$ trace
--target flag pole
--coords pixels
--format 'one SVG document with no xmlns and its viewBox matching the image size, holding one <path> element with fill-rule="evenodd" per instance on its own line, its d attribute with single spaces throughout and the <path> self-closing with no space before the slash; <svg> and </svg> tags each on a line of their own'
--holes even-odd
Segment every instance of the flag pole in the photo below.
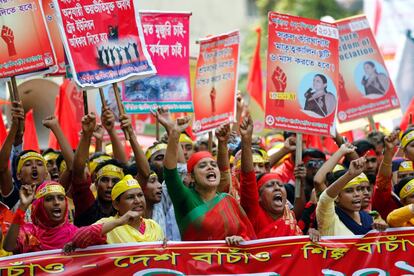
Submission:
<svg viewBox="0 0 414 276">
<path fill-rule="evenodd" d="M 120 118 L 123 114 L 125 114 L 125 112 L 121 101 L 119 89 L 117 85 L 117 83 L 112 83 L 112 85 L 114 92 L 118 108 Z M 122 131 L 124 131 L 125 139 L 129 141 L 130 139 L 129 133 L 125 130 Z"/>
</svg>

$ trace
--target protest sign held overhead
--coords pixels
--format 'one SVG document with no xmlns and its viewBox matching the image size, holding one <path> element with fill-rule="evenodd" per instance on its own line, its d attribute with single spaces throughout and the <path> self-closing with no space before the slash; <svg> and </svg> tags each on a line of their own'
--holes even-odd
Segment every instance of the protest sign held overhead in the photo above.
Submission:
<svg viewBox="0 0 414 276">
<path fill-rule="evenodd" d="M 265 121 L 266 127 L 320 135 L 328 135 L 333 133 L 335 114 L 337 103 L 337 91 L 336 86 L 338 75 L 338 58 L 337 54 L 338 38 L 338 31 L 334 25 L 316 20 L 270 12 L 269 17 L 268 29 L 269 35 L 267 65 L 267 87 Z"/>
<path fill-rule="evenodd" d="M 160 106 L 167 107 L 170 112 L 189 112 L 193 111 L 189 74 L 189 23 L 190 13 L 172 12 L 141 12 L 140 15 L 147 49 L 150 55 L 154 65 L 157 69 L 157 74 L 151 77 L 129 81 L 125 82 L 126 90 L 122 95 L 122 99 L 127 113 L 150 113 L 150 109 L 155 109 Z"/>
<path fill-rule="evenodd" d="M 35 72 L 43 73 L 55 64 L 55 59 L 53 50 L 43 14 L 40 1 L 16 0 L 2 0 L 0 6 L 0 78 L 10 77 Z"/>
<path fill-rule="evenodd" d="M 358 16 L 338 21 L 337 24 L 340 36 L 339 55 L 340 72 L 338 118 L 339 122 L 351 121 L 352 120 L 399 107 L 399 101 L 397 97 L 392 83 L 375 39 L 365 16 Z"/>
<path fill-rule="evenodd" d="M 109 0 L 100 1 L 86 0 L 81 2 L 69 0 L 54 0 L 60 31 L 74 79 L 78 85 L 85 88 L 92 87 L 98 87 L 132 77 L 144 77 L 155 73 L 155 69 L 146 49 L 137 8 L 133 1 L 129 0 L 107 1 Z"/>
<path fill-rule="evenodd" d="M 214 129 L 222 124 L 234 121 L 235 109 L 235 94 L 237 87 L 237 80 L 240 36 L 238 30 L 228 33 L 212 37 L 205 38 L 200 40 L 200 51 L 197 63 L 196 76 L 194 92 L 194 108 L 195 118 L 193 128 L 195 133 L 205 132 Z"/>
<path fill-rule="evenodd" d="M 65 55 L 62 41 L 60 36 L 58 27 L 56 19 L 56 15 L 54 5 L 52 0 L 42 0 L 42 6 L 44 14 L 46 20 L 47 28 L 49 32 L 56 58 L 57 71 L 52 73 L 56 75 L 63 75 L 66 73 L 65 60 Z"/>
</svg>

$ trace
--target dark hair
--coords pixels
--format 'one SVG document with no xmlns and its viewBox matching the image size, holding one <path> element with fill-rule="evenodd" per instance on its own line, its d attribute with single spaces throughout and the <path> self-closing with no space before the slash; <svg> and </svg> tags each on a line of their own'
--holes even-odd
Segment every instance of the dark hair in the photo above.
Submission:
<svg viewBox="0 0 414 276">
<path fill-rule="evenodd" d="M 324 75 L 320 74 L 315 74 L 314 78 L 316 77 L 320 77 L 323 83 L 323 84 L 327 84 L 327 79 Z M 325 86 L 324 90 L 327 94 L 328 93 L 327 90 L 327 86 Z"/>
<path fill-rule="evenodd" d="M 327 186 L 329 186 L 339 179 L 341 177 L 348 171 L 346 170 L 337 170 L 339 171 L 331 172 L 327 173 L 326 178 Z"/>
<path fill-rule="evenodd" d="M 293 136 L 295 136 L 295 133 L 294 132 L 284 131 L 283 134 L 283 136 L 285 140 L 290 137 Z"/>
<path fill-rule="evenodd" d="M 375 146 L 367 140 L 365 139 L 361 139 L 353 142 L 352 143 L 356 148 L 356 152 L 360 157 L 364 155 L 367 151 L 372 150 L 376 151 L 375 150 Z"/>
<path fill-rule="evenodd" d="M 128 171 L 126 165 L 115 159 L 109 159 L 97 165 L 95 172 L 97 172 L 105 166 L 108 165 L 113 165 L 118 167 L 122 169 L 124 173 L 124 174 Z"/>
<path fill-rule="evenodd" d="M 64 159 L 63 154 L 61 153 L 59 153 L 59 155 L 56 160 L 56 165 L 58 168 L 59 170 L 60 168 L 61 163 L 65 160 Z"/>
<path fill-rule="evenodd" d="M 364 62 L 364 65 L 369 65 L 374 68 L 375 68 L 375 64 L 371 61 L 368 61 Z"/>
<path fill-rule="evenodd" d="M 48 148 L 42 152 L 42 156 L 44 156 L 49 153 L 55 153 L 60 154 L 61 152 L 52 148 Z"/>
<path fill-rule="evenodd" d="M 407 176 L 409 177 L 405 177 L 398 182 L 394 187 L 394 192 L 399 198 L 399 194 L 403 187 L 410 181 L 414 179 L 414 177 L 412 176 Z"/>
<path fill-rule="evenodd" d="M 326 156 L 325 153 L 324 153 L 318 149 L 314 148 L 306 148 L 308 149 L 304 149 L 302 154 L 302 158 L 309 156 L 313 158 L 318 158 L 326 160 Z"/>
<path fill-rule="evenodd" d="M 375 146 L 377 145 L 381 145 L 384 146 L 385 144 L 384 140 L 385 136 L 384 133 L 377 131 L 371 131 L 367 136 L 367 140 L 372 144 Z"/>
</svg>

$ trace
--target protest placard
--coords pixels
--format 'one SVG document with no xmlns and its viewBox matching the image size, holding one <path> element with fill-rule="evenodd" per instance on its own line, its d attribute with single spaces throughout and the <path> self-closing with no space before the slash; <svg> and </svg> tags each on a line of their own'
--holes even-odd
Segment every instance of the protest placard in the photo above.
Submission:
<svg viewBox="0 0 414 276">
<path fill-rule="evenodd" d="M 361 15 L 341 20 L 337 22 L 340 37 L 339 52 L 339 68 L 340 74 L 338 92 L 339 96 L 338 117 L 339 122 L 351 121 L 352 120 L 399 107 L 399 101 L 390 78 L 383 59 L 368 22 L 365 16 Z"/>
<path fill-rule="evenodd" d="M 265 121 L 266 127 L 319 135 L 329 135 L 334 133 L 334 122 L 337 105 L 337 90 L 336 85 L 338 77 L 338 57 L 337 53 L 338 41 L 338 31 L 335 25 L 316 20 L 270 12 L 268 26 L 269 34 L 267 64 L 267 87 Z"/>
<path fill-rule="evenodd" d="M 235 109 L 235 95 L 237 87 L 237 81 L 240 37 L 238 30 L 233 32 L 206 38 L 200 40 L 200 51 L 197 63 L 194 93 L 194 111 L 195 115 L 193 128 L 195 133 L 205 132 L 214 129 L 222 124 L 234 121 Z"/>
<path fill-rule="evenodd" d="M 189 19 L 192 13 L 180 12 L 167 12 L 150 11 L 146 12 L 140 12 L 142 26 L 147 49 L 150 55 L 154 65 L 157 69 L 157 74 L 151 77 L 124 82 L 126 88 L 122 95 L 122 99 L 127 113 L 150 113 L 150 109 L 155 109 L 160 106 L 168 108 L 170 112 L 189 112 L 193 111 L 189 72 Z"/>
</svg>

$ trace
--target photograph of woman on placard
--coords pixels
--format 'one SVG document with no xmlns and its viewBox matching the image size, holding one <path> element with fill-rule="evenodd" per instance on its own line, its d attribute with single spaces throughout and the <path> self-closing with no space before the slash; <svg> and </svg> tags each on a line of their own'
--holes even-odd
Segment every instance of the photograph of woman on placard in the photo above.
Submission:
<svg viewBox="0 0 414 276">
<path fill-rule="evenodd" d="M 366 61 L 363 66 L 364 72 L 365 73 L 361 81 L 361 83 L 363 86 L 365 91 L 365 95 L 367 96 L 372 95 L 383 95 L 387 92 L 389 85 L 389 80 L 386 74 L 378 72 L 376 68 L 375 63 L 371 61 Z"/>
<path fill-rule="evenodd" d="M 327 79 L 324 75 L 320 74 L 315 74 L 313 79 L 312 88 L 309 88 L 305 93 L 306 102 L 305 100 L 304 110 L 313 112 L 322 117 L 326 117 L 335 111 L 336 105 L 336 98 L 334 94 L 328 91 L 327 92 L 327 87 L 328 83 Z"/>
</svg>

